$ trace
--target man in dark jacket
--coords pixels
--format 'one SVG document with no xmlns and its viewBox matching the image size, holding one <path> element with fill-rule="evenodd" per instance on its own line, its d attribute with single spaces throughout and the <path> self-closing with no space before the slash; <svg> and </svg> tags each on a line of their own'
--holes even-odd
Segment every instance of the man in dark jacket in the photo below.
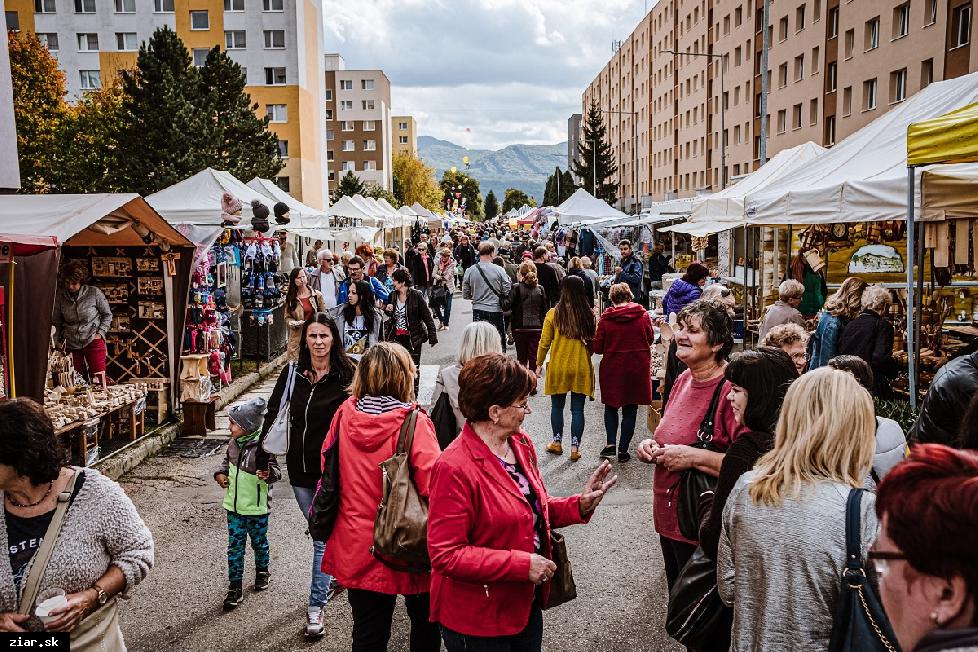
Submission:
<svg viewBox="0 0 978 652">
<path fill-rule="evenodd" d="M 914 443 L 935 443 L 956 446 L 963 416 L 972 397 L 978 389 L 978 351 L 971 354 L 955 358 L 943 366 L 936 374 L 921 407 L 917 421 L 911 429 L 908 439 Z"/>
<path fill-rule="evenodd" d="M 411 275 L 415 287 L 426 296 L 431 283 L 433 264 L 434 257 L 429 253 L 426 242 L 422 240 L 412 249 L 407 251 L 405 255 L 406 262 L 406 266 Z"/>
<path fill-rule="evenodd" d="M 618 266 L 615 270 L 616 275 L 613 283 L 618 283 L 623 282 L 628 284 L 636 303 L 641 303 L 644 295 L 642 288 L 643 273 L 644 267 L 642 261 L 632 250 L 632 244 L 629 240 L 625 239 L 619 242 L 619 250 L 622 257 Z"/>
<path fill-rule="evenodd" d="M 534 259 L 534 263 L 537 270 L 538 281 L 540 285 L 545 291 L 550 307 L 555 307 L 559 299 L 559 279 L 555 270 L 548 264 L 549 254 L 548 250 L 543 246 L 539 246 L 533 251 Z"/>
<path fill-rule="evenodd" d="M 478 261 L 478 254 L 476 250 L 471 244 L 468 235 L 464 233 L 460 237 L 459 245 L 455 248 L 453 256 L 461 265 L 463 272 Z"/>
</svg>

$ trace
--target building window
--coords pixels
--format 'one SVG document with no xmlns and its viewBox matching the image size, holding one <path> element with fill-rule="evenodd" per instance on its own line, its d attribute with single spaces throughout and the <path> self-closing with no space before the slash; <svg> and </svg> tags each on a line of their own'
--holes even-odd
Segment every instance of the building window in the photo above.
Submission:
<svg viewBox="0 0 978 652">
<path fill-rule="evenodd" d="M 364 120 L 363 123 L 363 131 L 375 131 L 375 121 L 371 120 Z"/>
<path fill-rule="evenodd" d="M 810 125 L 815 126 L 818 121 L 818 99 L 817 98 L 810 100 Z"/>
<path fill-rule="evenodd" d="M 783 88 L 787 86 L 788 72 L 788 63 L 784 63 L 779 66 L 779 88 Z"/>
<path fill-rule="evenodd" d="M 346 79 L 340 79 L 340 90 L 352 90 L 352 80 Z"/>
<path fill-rule="evenodd" d="M 46 14 L 44 13 L 52 14 L 56 13 L 56 0 L 34 0 L 34 9 L 35 13 Z"/>
<path fill-rule="evenodd" d="M 820 59 L 820 51 L 819 47 L 814 47 L 812 50 L 812 58 L 811 71 L 813 75 L 819 73 Z"/>
<path fill-rule="evenodd" d="M 806 6 L 803 4 L 796 9 L 796 33 L 801 31 L 805 29 L 806 25 Z"/>
<path fill-rule="evenodd" d="M 154 13 L 174 13 L 174 0 L 154 0 Z"/>
<path fill-rule="evenodd" d="M 350 152 L 355 151 L 355 144 L 353 140 L 344 140 L 342 144 L 342 151 L 346 152 Z"/>
<path fill-rule="evenodd" d="M 921 62 L 921 90 L 929 85 L 935 80 L 933 78 L 934 64 L 933 58 Z"/>
<path fill-rule="evenodd" d="M 794 62 L 794 81 L 798 82 L 804 79 L 804 54 L 795 57 Z"/>
<path fill-rule="evenodd" d="M 287 105 L 283 104 L 266 104 L 266 114 L 270 122 L 275 123 L 284 123 L 288 121 L 287 112 Z"/>
<path fill-rule="evenodd" d="M 403 131 L 407 130 L 408 128 L 408 123 L 406 122 L 399 122 L 399 129 Z"/>
<path fill-rule="evenodd" d="M 876 49 L 879 45 L 880 20 L 878 16 L 865 23 L 865 30 L 864 49 L 868 51 Z"/>
<path fill-rule="evenodd" d="M 209 30 L 209 15 L 207 10 L 201 10 L 199 11 L 190 11 L 191 25 L 191 30 Z"/>
<path fill-rule="evenodd" d="M 925 25 L 931 25 L 937 23 L 938 5 L 938 0 L 927 0 L 927 5 L 926 9 L 927 13 L 925 17 Z"/>
<path fill-rule="evenodd" d="M 290 192 L 290 177 L 286 176 L 276 176 L 275 181 L 276 185 L 282 190 L 286 192 Z"/>
<path fill-rule="evenodd" d="M 239 12 L 244 11 L 244 0 L 224 0 L 224 10 L 227 12 Z"/>
<path fill-rule="evenodd" d="M 343 172 L 355 172 L 356 170 L 354 162 L 350 161 L 342 161 L 340 170 Z"/>
<path fill-rule="evenodd" d="M 285 30 L 264 30 L 264 45 L 265 49 L 285 49 Z"/>
<path fill-rule="evenodd" d="M 15 11 L 5 11 L 5 19 L 6 27 L 8 31 L 20 32 L 19 18 L 19 14 Z"/>
<path fill-rule="evenodd" d="M 263 11 L 268 12 L 279 12 L 284 11 L 284 0 L 263 0 Z"/>
<path fill-rule="evenodd" d="M 206 61 L 209 51 L 207 48 L 195 48 L 192 50 L 193 62 L 193 66 L 199 68 L 203 67 L 205 65 Z"/>
<path fill-rule="evenodd" d="M 851 114 L 852 96 L 852 86 L 844 88 L 843 95 L 842 112 L 843 116 L 848 116 Z"/>
<path fill-rule="evenodd" d="M 376 151 L 376 140 L 363 140 L 363 151 Z"/>
<path fill-rule="evenodd" d="M 845 59 L 851 59 L 853 55 L 854 45 L 854 29 L 846 30 L 845 37 Z"/>
<path fill-rule="evenodd" d="M 839 18 L 839 7 L 833 7 L 828 10 L 827 31 L 827 39 L 836 38 L 838 34 Z"/>
<path fill-rule="evenodd" d="M 361 89 L 371 91 L 375 89 L 375 80 L 371 79 L 362 79 L 361 82 Z"/>
<path fill-rule="evenodd" d="M 334 150 L 328 148 L 327 153 L 327 161 L 332 163 L 335 159 L 335 155 Z"/>
<path fill-rule="evenodd" d="M 115 0 L 115 13 L 135 13 L 136 9 L 135 4 L 135 0 Z"/>
<path fill-rule="evenodd" d="M 326 138 L 327 142 L 332 141 L 335 139 L 335 134 L 334 130 L 330 129 L 326 129 Z"/>
<path fill-rule="evenodd" d="M 813 6 L 813 10 L 812 23 L 819 22 L 821 16 L 821 0 L 814 0 Z"/>
<path fill-rule="evenodd" d="M 789 22 L 787 16 L 785 16 L 780 19 L 779 24 L 779 41 L 782 42 L 787 39 Z"/>
<path fill-rule="evenodd" d="M 778 110 L 777 117 L 777 133 L 781 134 L 785 133 L 786 129 L 786 109 Z"/>
<path fill-rule="evenodd" d="M 350 132 L 354 131 L 354 121 L 341 121 L 341 131 Z"/>
<path fill-rule="evenodd" d="M 138 47 L 137 33 L 125 32 L 127 33 L 116 33 L 117 47 L 119 51 L 136 51 Z"/>
<path fill-rule="evenodd" d="M 352 100 L 340 100 L 340 111 L 349 110 L 353 110 L 353 104 Z"/>
<path fill-rule="evenodd" d="M 96 13 L 96 0 L 74 0 L 74 9 L 75 13 Z"/>
<path fill-rule="evenodd" d="M 371 160 L 365 160 L 363 166 L 363 171 L 376 171 L 377 167 L 376 166 L 376 162 Z"/>
<path fill-rule="evenodd" d="M 325 89 L 325 92 L 324 97 L 325 101 L 332 101 L 333 99 L 333 93 L 332 89 Z"/>
<path fill-rule="evenodd" d="M 952 22 L 952 33 L 954 38 L 953 47 L 960 47 L 970 43 L 971 22 L 972 14 L 972 6 L 968 4 L 956 8 L 953 13 Z"/>
<path fill-rule="evenodd" d="M 743 15 L 742 7 L 739 6 L 735 8 L 734 15 L 734 21 L 735 27 L 739 27 L 742 23 L 742 19 Z"/>
<path fill-rule="evenodd" d="M 82 90 L 93 90 L 101 88 L 100 71 L 98 70 L 80 70 L 80 84 Z"/>
<path fill-rule="evenodd" d="M 246 49 L 246 30 L 233 30 L 231 31 L 225 31 L 225 41 L 226 49 L 230 50 L 241 49 Z"/>
<path fill-rule="evenodd" d="M 279 139 L 277 142 L 279 155 L 283 159 L 288 159 L 289 155 L 288 140 L 283 140 Z"/>
<path fill-rule="evenodd" d="M 798 103 L 793 106 L 793 119 L 792 126 L 793 130 L 801 129 L 802 123 L 802 104 Z"/>
<path fill-rule="evenodd" d="M 895 39 L 903 37 L 909 33 L 910 21 L 910 2 L 908 1 L 894 8 L 893 13 L 893 31 L 892 38 Z"/>
<path fill-rule="evenodd" d="M 399 144 L 403 145 L 407 145 L 408 143 L 408 136 L 399 136 Z"/>
<path fill-rule="evenodd" d="M 375 110 L 375 100 L 362 100 L 362 110 Z"/>
<path fill-rule="evenodd" d="M 826 118 L 825 129 L 825 142 L 826 146 L 832 146 L 835 142 L 835 131 L 836 123 L 835 116 L 829 116 Z"/>
<path fill-rule="evenodd" d="M 907 98 L 907 68 L 902 69 L 890 73 L 890 88 L 891 102 L 901 102 Z"/>
<path fill-rule="evenodd" d="M 333 120 L 334 117 L 332 109 L 325 109 L 325 119 L 328 120 Z"/>
<path fill-rule="evenodd" d="M 827 75 L 826 86 L 826 91 L 831 93 L 836 91 L 837 87 L 837 62 L 830 62 L 827 66 L 826 71 Z"/>
<path fill-rule="evenodd" d="M 43 45 L 48 48 L 52 52 L 57 52 L 59 49 L 58 33 L 37 33 L 37 36 L 41 43 Z"/>
<path fill-rule="evenodd" d="M 286 67 L 265 67 L 265 81 L 266 85 L 282 85 L 286 84 Z"/>
<path fill-rule="evenodd" d="M 874 110 L 877 106 L 877 79 L 873 79 L 864 81 L 863 90 L 863 110 L 865 111 Z"/>
<path fill-rule="evenodd" d="M 98 34 L 94 33 L 80 33 L 77 35 L 78 43 L 78 52 L 97 52 L 99 49 Z"/>
</svg>

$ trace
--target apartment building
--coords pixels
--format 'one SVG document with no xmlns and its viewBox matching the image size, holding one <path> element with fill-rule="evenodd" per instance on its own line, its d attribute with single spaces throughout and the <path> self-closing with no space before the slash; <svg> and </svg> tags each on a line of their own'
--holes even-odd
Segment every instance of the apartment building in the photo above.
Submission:
<svg viewBox="0 0 978 652">
<path fill-rule="evenodd" d="M 5 0 L 7 28 L 34 31 L 58 60 L 66 75 L 69 98 L 77 98 L 81 93 L 111 83 L 120 70 L 134 68 L 139 47 L 158 28 L 166 26 L 174 30 L 190 50 L 195 65 L 202 66 L 208 51 L 216 45 L 226 49 L 230 57 L 245 69 L 248 90 L 260 113 L 271 118 L 270 130 L 276 133 L 285 166 L 275 181 L 284 190 L 313 207 L 325 208 L 328 196 L 323 128 L 324 79 L 322 74 L 324 45 L 322 0 Z"/>
<path fill-rule="evenodd" d="M 351 171 L 365 183 L 379 186 L 387 190 L 392 188 L 391 85 L 383 70 L 347 70 L 342 55 L 327 53 L 325 78 L 326 88 L 326 130 L 328 177 L 331 182 Z"/>
<path fill-rule="evenodd" d="M 574 168 L 573 164 L 577 157 L 579 145 L 582 137 L 582 131 L 583 117 L 581 113 L 574 113 L 568 118 L 567 129 L 567 156 L 566 169 L 570 171 L 576 183 L 579 183 L 579 178 L 573 172 Z"/>
<path fill-rule="evenodd" d="M 585 112 L 593 99 L 603 109 L 618 167 L 623 208 L 635 207 L 629 137 L 634 139 L 639 158 L 637 182 L 640 204 L 719 190 L 760 166 L 763 45 L 763 0 L 660 0 L 623 43 L 581 96 Z M 973 0 L 772 0 L 768 20 L 766 157 L 808 141 L 830 147 L 932 82 L 978 70 L 978 50 L 969 47 L 978 34 L 973 19 Z M 637 111 L 637 129 L 632 131 L 630 111 Z M 650 123 L 643 123 L 643 108 L 649 110 Z"/>
<path fill-rule="evenodd" d="M 391 132 L 393 136 L 393 151 L 396 153 L 402 153 L 415 158 L 418 158 L 417 135 L 416 120 L 411 116 L 393 116 L 391 119 Z"/>
</svg>

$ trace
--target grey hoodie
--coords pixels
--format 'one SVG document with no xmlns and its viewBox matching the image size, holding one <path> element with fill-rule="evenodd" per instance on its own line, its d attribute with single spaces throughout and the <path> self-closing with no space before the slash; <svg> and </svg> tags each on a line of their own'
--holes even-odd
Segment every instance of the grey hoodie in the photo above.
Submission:
<svg viewBox="0 0 978 652">
<path fill-rule="evenodd" d="M 99 288 L 83 284 L 76 298 L 72 296 L 65 288 L 59 288 L 52 318 L 52 323 L 55 329 L 55 343 L 66 342 L 69 350 L 81 350 L 94 340 L 97 334 L 104 339 L 112 323 L 112 313 L 107 299 Z"/>
</svg>

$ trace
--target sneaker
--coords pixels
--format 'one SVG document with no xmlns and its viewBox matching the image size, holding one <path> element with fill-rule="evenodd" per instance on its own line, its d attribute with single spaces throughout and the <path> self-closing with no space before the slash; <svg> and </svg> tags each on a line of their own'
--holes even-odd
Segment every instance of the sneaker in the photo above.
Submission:
<svg viewBox="0 0 978 652">
<path fill-rule="evenodd" d="M 307 611 L 307 619 L 305 631 L 306 638 L 317 638 L 323 636 L 325 631 L 324 624 L 324 615 L 322 607 L 309 607 Z"/>
<path fill-rule="evenodd" d="M 229 588 L 223 604 L 224 610 L 228 611 L 234 609 L 243 602 L 244 596 L 242 587 L 233 585 L 229 587 Z"/>
<path fill-rule="evenodd" d="M 609 458 L 609 459 L 614 457 L 616 451 L 616 447 L 612 444 L 613 445 L 608 445 L 603 448 L 600 453 L 598 457 L 605 458 Z"/>
<path fill-rule="evenodd" d="M 631 455 L 627 452 L 619 452 L 617 456 L 618 463 L 626 463 L 631 459 Z"/>
<path fill-rule="evenodd" d="M 264 591 L 269 587 L 270 575 L 269 571 L 265 570 L 256 570 L 254 589 L 256 591 Z"/>
<path fill-rule="evenodd" d="M 558 455 L 562 455 L 563 452 L 561 443 L 556 441 L 549 444 L 546 448 L 547 452 L 553 454 Z"/>
</svg>

